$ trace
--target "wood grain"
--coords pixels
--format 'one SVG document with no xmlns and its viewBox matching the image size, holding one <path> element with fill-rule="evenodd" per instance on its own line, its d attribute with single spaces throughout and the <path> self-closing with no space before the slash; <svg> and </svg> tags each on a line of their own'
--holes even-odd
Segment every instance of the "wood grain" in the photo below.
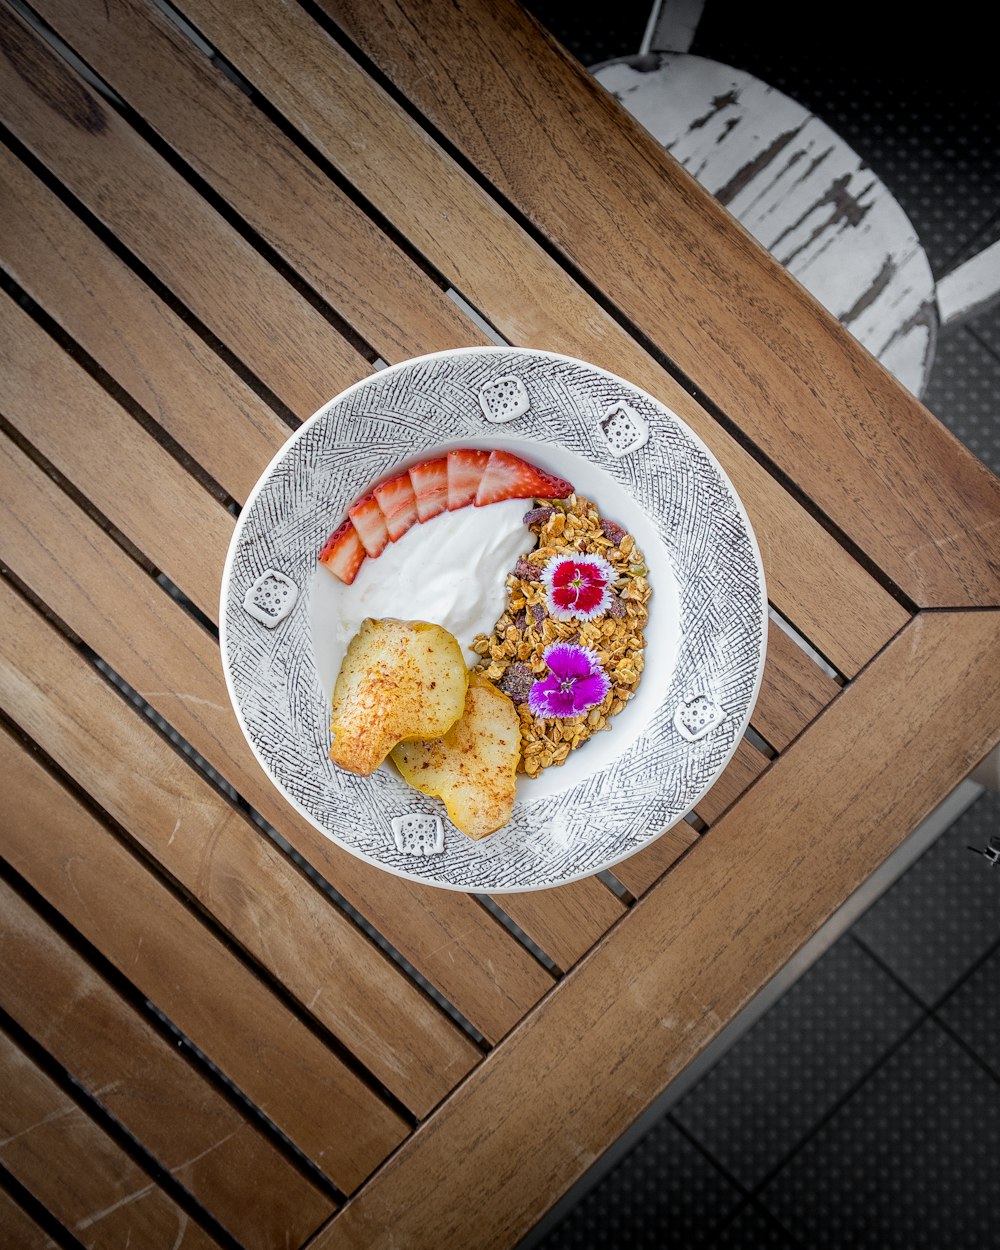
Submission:
<svg viewBox="0 0 1000 1250">
<path fill-rule="evenodd" d="M 351 1191 L 405 1135 L 405 1125 L 379 1103 L 324 1045 L 201 922 L 25 751 L 3 734 L 0 749 L 14 791 L 3 850 L 12 866 L 161 1011 L 326 1174 L 345 1191 Z M 45 843 L 39 843 L 38 830 L 45 830 Z"/>
<path fill-rule="evenodd" d="M 135 839 L 175 879 L 318 1019 L 347 1045 L 383 1083 L 416 1112 L 425 1114 L 480 1057 L 476 1049 L 337 908 L 331 905 L 258 829 L 239 814 L 145 721 L 134 716 L 120 698 L 52 630 L 46 631 L 10 665 L 22 684 L 16 693 L 4 682 L 8 711 Z M 127 760 L 125 767 L 109 767 L 113 760 Z"/>
<path fill-rule="evenodd" d="M 843 672 L 852 676 L 905 621 L 907 615 L 842 549 L 708 414 L 682 385 L 672 377 L 523 230 L 291 0 L 246 0 L 236 9 L 224 0 L 183 0 L 178 7 L 353 185 L 514 344 L 560 352 L 595 363 L 641 386 L 667 404 L 701 436 L 726 469 L 746 506 L 762 549 L 770 600 Z"/>
<path fill-rule="evenodd" d="M 50 1237 L 5 1189 L 0 1189 L 0 1227 L 3 1231 L 9 1245 L 17 1250 L 52 1250 L 55 1244 Z"/>
<path fill-rule="evenodd" d="M 683 820 L 642 851 L 613 866 L 612 872 L 636 899 L 641 895 L 681 857 L 698 838 L 698 833 Z"/>
<path fill-rule="evenodd" d="M 752 718 L 752 725 L 772 747 L 779 751 L 785 748 L 839 692 L 840 686 L 805 653 L 781 627 L 769 618 L 766 659 L 767 679 L 762 685 Z"/>
<path fill-rule="evenodd" d="M 474 899 L 388 876 L 337 847 L 294 811 L 256 762 L 233 714 L 221 669 L 218 644 L 163 592 L 10 441 L 0 437 L 0 558 L 162 715 L 224 777 L 491 1041 L 505 1035 L 549 988 L 553 979 Z M 391 991 L 356 951 L 339 973 L 359 978 L 362 993 L 379 984 L 393 1021 L 384 1023 L 386 1041 L 373 1052 L 372 1063 L 387 1045 L 386 1062 L 411 1089 L 407 1097 L 437 1101 L 465 1069 L 429 1009 L 399 990 Z M 360 1013 L 359 1025 L 378 1004 L 377 998 Z M 319 1011 L 336 1005 L 328 994 Z M 180 500 L 177 525 L 186 511 Z"/>
<path fill-rule="evenodd" d="M 668 355 L 918 606 L 998 605 L 1000 598 L 1000 482 L 899 384 L 584 71 L 552 43 L 515 0 L 466 0 L 456 7 L 350 0 L 320 0 L 321 5 L 392 81 L 573 263 Z"/>
<path fill-rule="evenodd" d="M 708 824 L 713 823 L 764 771 L 768 765 L 767 758 L 744 738 L 739 741 L 733 756 L 719 778 L 696 806 L 696 814 Z"/>
<path fill-rule="evenodd" d="M 0 583 L 0 608 L 4 622 L 0 707 L 113 816 L 130 831 L 147 854 L 157 858 L 267 966 L 275 968 L 306 1003 L 329 989 L 329 964 L 338 957 L 338 934 L 328 922 L 325 905 L 296 876 L 235 812 L 226 809 L 184 760 L 4 583 Z M 272 1117 L 348 1193 L 405 1136 L 406 1124 L 311 1031 L 269 993 L 255 973 L 227 953 L 219 939 L 169 894 L 156 875 L 105 836 L 82 865 L 74 861 L 67 885 L 79 895 L 56 904 L 68 919 L 79 909 L 108 911 L 104 923 L 116 925 L 115 943 L 123 942 L 126 922 L 133 925 L 131 949 L 113 958 L 136 984 L 143 959 L 170 974 L 151 996 L 208 1055 L 219 1049 L 242 1070 L 229 1072 L 237 1083 L 253 1077 L 260 1051 L 275 1048 L 273 1062 L 295 1067 L 275 1074 Z M 230 1022 L 254 1000 L 253 1019 L 245 1022 L 262 1041 L 246 1055 L 213 1029 L 212 1019 L 228 999 Z M 45 828 L 44 809 L 34 808 L 36 785 L 15 786 L 18 828 L 5 837 L 5 854 L 14 861 L 13 840 L 29 838 L 28 812 Z M 40 866 L 32 860 L 30 869 L 15 865 L 35 887 Z M 185 1015 L 198 1010 L 210 1013 L 195 1020 L 197 1033 L 183 1023 Z M 51 853 L 52 832 L 45 843 L 31 847 L 35 857 Z M 385 1062 L 385 1053 L 372 1046 L 371 1066 Z M 144 895 L 144 910 L 123 918 L 125 906 L 136 907 Z M 332 1124 L 321 1102 L 327 1098 L 340 1125 Z M 127 903 L 107 894 L 112 885 L 127 893 Z M 209 1000 L 187 1006 L 196 989 Z M 183 961 L 176 948 L 186 946 Z"/>
<path fill-rule="evenodd" d="M 315 1240 L 316 1250 L 411 1245 L 464 1246 L 473 1223 L 480 1248 L 511 1247 L 904 838 L 1000 737 L 1000 611 L 921 614 L 816 721 L 679 865 L 645 896 L 563 983 L 458 1091 Z"/>
<path fill-rule="evenodd" d="M 0 994 L 3 1009 L 71 1075 L 92 1099 L 124 1126 L 241 1245 L 263 1250 L 286 1243 L 301 1244 L 335 1208 L 329 1198 L 312 1183 L 190 1063 L 181 1057 L 175 1043 L 162 1037 L 6 884 L 0 881 L 0 952 L 5 968 Z"/>
<path fill-rule="evenodd" d="M 494 900 L 509 917 L 563 970 L 570 969 L 625 912 L 625 906 L 595 876 L 553 889 L 517 894 L 496 895 Z"/>
<path fill-rule="evenodd" d="M 9 274 L 111 377 L 237 501 L 243 503 L 263 469 L 292 432 L 236 373 L 72 212 L 5 147 L 0 147 L 0 213 L 3 217 L 2 260 Z"/>
<path fill-rule="evenodd" d="M 106 4 L 45 0 L 38 11 L 100 75 L 325 299 L 389 363 L 424 352 L 484 343 L 485 337 L 431 279 L 420 269 L 212 63 L 153 5 L 137 0 L 119 0 Z"/>
<path fill-rule="evenodd" d="M 0 110 L 10 129 L 209 329 L 280 397 L 303 420 L 339 391 L 370 373 L 370 365 L 257 251 L 16 16 L 6 4 L 0 5 Z"/>
<path fill-rule="evenodd" d="M 218 1250 L 218 1243 L 182 1209 L 115 1143 L 4 1032 L 0 1031 L 0 1083 L 5 1095 L 0 1101 L 0 1159 L 16 1179 L 86 1246 L 169 1246 L 178 1250 Z"/>
<path fill-rule="evenodd" d="M 235 523 L 231 514 L 197 484 L 187 471 L 165 450 L 16 304 L 6 297 L 0 300 L 0 411 L 28 440 L 207 615 L 217 618 L 223 562 Z M 184 523 L 178 524 L 178 506 L 183 499 Z"/>
</svg>

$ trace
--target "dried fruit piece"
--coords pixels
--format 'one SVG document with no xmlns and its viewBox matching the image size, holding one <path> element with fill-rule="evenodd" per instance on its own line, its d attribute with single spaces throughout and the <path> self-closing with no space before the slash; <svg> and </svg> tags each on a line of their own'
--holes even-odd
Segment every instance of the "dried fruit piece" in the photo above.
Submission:
<svg viewBox="0 0 1000 1250">
<path fill-rule="evenodd" d="M 401 473 L 374 488 L 373 492 L 383 514 L 390 541 L 397 541 L 417 520 L 416 498 L 408 473 Z"/>
<path fill-rule="evenodd" d="M 334 689 L 331 712 L 332 743 L 329 757 L 339 766 L 357 774 L 368 775 L 378 767 L 397 743 L 406 739 L 440 737 L 462 716 L 469 673 L 460 645 L 450 632 L 429 622 L 366 619 L 348 647 Z"/>
<path fill-rule="evenodd" d="M 478 507 L 510 499 L 523 498 L 564 498 L 572 493 L 573 487 L 569 482 L 545 471 L 513 454 L 502 450 L 494 450 L 491 454 L 477 491 L 474 503 Z"/>
<path fill-rule="evenodd" d="M 447 456 L 448 494 L 448 509 L 452 511 L 473 504 L 482 476 L 490 457 L 490 453 L 484 450 L 467 448 L 450 451 Z"/>
<path fill-rule="evenodd" d="M 366 555 L 365 549 L 351 519 L 346 518 L 329 537 L 320 552 L 319 559 L 327 568 L 345 584 L 351 585 Z"/>
<path fill-rule="evenodd" d="M 377 557 L 383 551 L 389 540 L 385 519 L 379 504 L 373 493 L 368 493 L 348 510 L 348 515 L 355 528 L 367 554 L 372 557 Z"/>
<path fill-rule="evenodd" d="M 424 522 L 444 512 L 448 506 L 448 482 L 447 457 L 441 457 L 417 464 L 408 469 L 415 496 L 417 515 L 420 522 Z"/>
<path fill-rule="evenodd" d="M 393 749 L 392 758 L 405 780 L 423 793 L 442 798 L 453 823 L 470 837 L 479 839 L 502 827 L 509 820 L 516 793 L 516 770 L 520 755 L 520 722 L 512 701 L 480 673 L 471 673 L 462 716 L 448 732 L 433 740 L 403 742 Z"/>
<path fill-rule="evenodd" d="M 522 519 L 524 525 L 529 526 L 546 522 L 554 515 L 554 510 L 550 507 L 536 507 L 525 513 Z"/>
</svg>

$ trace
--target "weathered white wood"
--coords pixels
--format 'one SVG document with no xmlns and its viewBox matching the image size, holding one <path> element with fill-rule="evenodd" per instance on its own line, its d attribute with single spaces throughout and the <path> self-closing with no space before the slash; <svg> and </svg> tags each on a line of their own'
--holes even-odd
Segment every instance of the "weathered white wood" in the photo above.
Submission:
<svg viewBox="0 0 1000 1250">
<path fill-rule="evenodd" d="M 704 6 L 704 0 L 656 0 L 650 13 L 640 50 L 641 55 L 653 52 L 673 52 L 686 53 L 692 45 Z"/>
<path fill-rule="evenodd" d="M 674 54 L 613 62 L 597 68 L 593 74 L 795 277 L 916 395 L 922 392 L 929 372 L 937 326 L 934 277 L 913 226 L 881 180 L 838 135 L 794 100 L 743 71 L 695 55 Z"/>
<path fill-rule="evenodd" d="M 968 319 L 983 311 L 1000 297 L 1000 239 L 940 279 L 937 285 L 937 299 L 941 325 L 951 325 Z"/>
</svg>

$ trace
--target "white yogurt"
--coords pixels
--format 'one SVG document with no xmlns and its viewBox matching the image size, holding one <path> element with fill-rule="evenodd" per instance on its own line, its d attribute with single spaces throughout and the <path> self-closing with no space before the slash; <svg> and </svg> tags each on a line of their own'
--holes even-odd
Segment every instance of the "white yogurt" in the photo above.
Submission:
<svg viewBox="0 0 1000 1250">
<path fill-rule="evenodd" d="M 532 505 L 532 500 L 510 500 L 478 508 L 471 506 L 416 523 L 397 542 L 388 544 L 378 558 L 366 558 L 351 586 L 344 585 L 322 565 L 317 568 L 311 602 L 311 627 L 319 677 L 328 703 L 348 645 L 366 617 L 429 621 L 450 630 L 464 649 L 470 667 L 478 658 L 470 647 L 477 633 L 489 634 L 506 605 L 505 580 L 519 556 L 533 548 L 537 537 L 523 525 L 523 516 Z"/>
</svg>

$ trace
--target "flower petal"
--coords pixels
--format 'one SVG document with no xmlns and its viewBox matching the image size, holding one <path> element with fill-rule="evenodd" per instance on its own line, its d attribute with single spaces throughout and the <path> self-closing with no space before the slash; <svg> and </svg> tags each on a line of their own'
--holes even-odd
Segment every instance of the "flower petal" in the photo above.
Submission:
<svg viewBox="0 0 1000 1250">
<path fill-rule="evenodd" d="M 600 703 L 604 698 L 610 688 L 610 681 L 602 670 L 598 670 L 574 683 L 573 694 L 574 714 L 579 714 Z"/>
<path fill-rule="evenodd" d="M 587 678 L 594 671 L 595 667 L 599 667 L 595 652 L 590 649 L 566 642 L 550 644 L 543 653 L 543 658 L 554 676 L 561 680 Z"/>
</svg>

